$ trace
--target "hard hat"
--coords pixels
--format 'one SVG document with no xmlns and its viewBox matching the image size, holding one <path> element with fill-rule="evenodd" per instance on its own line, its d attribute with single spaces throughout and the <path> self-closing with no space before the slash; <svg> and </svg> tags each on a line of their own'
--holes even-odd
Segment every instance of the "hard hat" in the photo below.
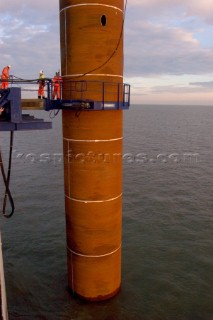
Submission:
<svg viewBox="0 0 213 320">
<path fill-rule="evenodd" d="M 42 74 L 43 72 L 43 70 L 39 70 L 41 71 L 38 73 Z"/>
<path fill-rule="evenodd" d="M 11 65 L 8 65 L 9 68 L 11 68 Z"/>
</svg>

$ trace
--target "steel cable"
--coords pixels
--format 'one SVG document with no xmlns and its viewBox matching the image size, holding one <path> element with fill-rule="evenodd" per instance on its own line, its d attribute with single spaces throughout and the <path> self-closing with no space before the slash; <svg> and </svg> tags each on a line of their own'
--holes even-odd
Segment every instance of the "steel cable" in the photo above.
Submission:
<svg viewBox="0 0 213 320">
<path fill-rule="evenodd" d="M 14 202 L 9 187 L 11 171 L 12 158 L 13 140 L 14 136 L 14 132 L 12 130 L 10 133 L 10 143 L 9 160 L 8 164 L 7 177 L 6 175 L 3 162 L 1 150 L 0 151 L 0 166 L 3 179 L 5 187 L 5 192 L 4 196 L 2 212 L 5 218 L 9 218 L 13 215 L 15 208 Z M 7 199 L 9 200 L 11 206 L 11 210 L 9 214 L 6 213 Z"/>
</svg>

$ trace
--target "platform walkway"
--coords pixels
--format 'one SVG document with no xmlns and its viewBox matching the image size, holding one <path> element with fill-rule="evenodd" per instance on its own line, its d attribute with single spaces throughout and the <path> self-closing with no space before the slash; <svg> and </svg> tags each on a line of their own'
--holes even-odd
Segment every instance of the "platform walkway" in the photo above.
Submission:
<svg viewBox="0 0 213 320">
<path fill-rule="evenodd" d="M 23 99 L 22 98 L 21 103 L 22 110 L 44 110 L 44 101 L 41 99 Z"/>
</svg>

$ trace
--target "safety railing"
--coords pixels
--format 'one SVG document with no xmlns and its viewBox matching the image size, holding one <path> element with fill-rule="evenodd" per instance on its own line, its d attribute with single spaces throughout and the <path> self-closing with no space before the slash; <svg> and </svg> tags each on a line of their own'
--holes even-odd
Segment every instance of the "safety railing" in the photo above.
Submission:
<svg viewBox="0 0 213 320">
<path fill-rule="evenodd" d="M 18 78 L 14 76 L 10 76 L 10 78 L 6 80 L 4 80 L 0 79 L 0 91 L 2 87 L 2 84 L 6 82 L 8 85 L 8 89 L 10 89 L 12 87 L 16 87 L 21 88 L 21 92 L 22 98 L 27 99 L 25 98 L 33 99 L 37 99 L 38 97 L 38 93 L 39 83 L 40 79 L 24 79 Z M 45 78 L 44 81 L 45 82 L 44 89 L 45 97 L 49 96 L 48 95 L 48 88 L 51 84 L 52 80 L 48 78 Z"/>
<path fill-rule="evenodd" d="M 75 107 L 80 103 L 85 102 L 89 103 L 90 108 L 97 109 L 128 109 L 130 105 L 130 85 L 121 83 L 113 82 L 94 81 L 82 80 L 77 81 L 75 80 L 64 80 L 60 84 L 60 100 L 62 100 L 62 109 L 63 107 L 63 101 L 66 102 L 66 109 L 68 106 L 72 107 L 75 103 Z M 52 100 L 52 98 L 54 95 L 54 83 L 48 82 L 48 99 Z M 52 108 L 57 104 L 52 104 Z M 51 108 L 50 104 L 49 106 L 50 110 Z"/>
<path fill-rule="evenodd" d="M 130 105 L 130 85 L 125 83 L 82 80 L 60 80 L 57 86 L 57 95 L 56 92 L 56 84 L 50 78 L 44 78 L 45 103 L 45 110 L 74 108 L 85 105 L 89 109 L 96 109 L 100 110 L 111 109 L 128 109 Z M 10 78 L 8 81 L 9 87 L 21 87 L 22 98 L 30 98 L 32 95 L 36 100 L 38 97 L 39 83 L 40 79 L 27 80 L 18 78 Z"/>
</svg>

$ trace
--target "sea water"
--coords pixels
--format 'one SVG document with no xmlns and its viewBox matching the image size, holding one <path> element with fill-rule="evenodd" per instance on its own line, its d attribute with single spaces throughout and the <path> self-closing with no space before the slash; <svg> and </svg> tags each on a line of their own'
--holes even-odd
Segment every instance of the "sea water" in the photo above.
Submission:
<svg viewBox="0 0 213 320">
<path fill-rule="evenodd" d="M 9 319 L 46 320 L 194 320 L 213 320 L 213 314 L 213 136 L 213 106 L 132 105 L 129 111 L 124 111 L 123 190 L 123 232 L 122 255 L 122 287 L 120 293 L 109 301 L 97 303 L 85 303 L 70 295 L 67 289 L 66 244 L 64 204 L 61 114 L 53 119 L 53 130 L 19 132 L 15 133 L 11 179 L 11 189 L 16 206 L 14 216 L 10 219 L 0 218 L 2 236 Z M 6 164 L 9 145 L 9 133 L 0 133 L 0 143 Z M 33 115 L 50 121 L 49 114 L 41 111 L 34 111 Z M 2 204 L 4 189 L 1 177 L 0 182 L 0 199 Z"/>
</svg>

